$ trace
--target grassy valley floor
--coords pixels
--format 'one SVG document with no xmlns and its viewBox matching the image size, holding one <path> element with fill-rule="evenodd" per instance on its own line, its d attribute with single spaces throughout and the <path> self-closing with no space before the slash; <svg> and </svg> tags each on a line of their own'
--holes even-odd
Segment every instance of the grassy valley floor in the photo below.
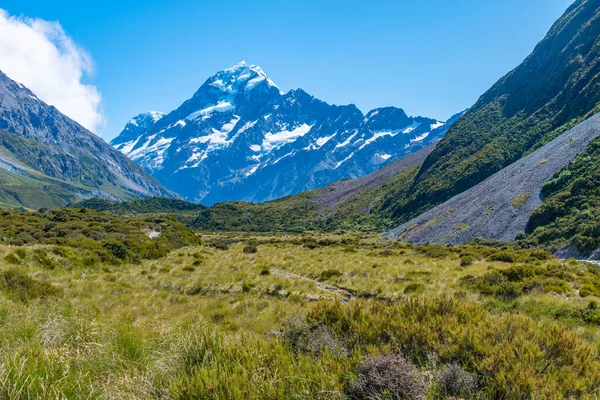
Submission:
<svg viewBox="0 0 600 400">
<path fill-rule="evenodd" d="M 260 235 L 234 233 L 202 236 L 202 244 L 175 249 L 165 257 L 143 260 L 134 257 L 135 263 L 109 261 L 86 264 L 73 248 L 42 244 L 0 246 L 0 398 L 219 399 L 306 399 L 451 398 L 488 398 L 595 397 L 600 389 L 600 362 L 598 358 L 600 311 L 597 307 L 600 273 L 591 264 L 556 260 L 543 251 L 479 246 L 413 246 L 368 235 Z"/>
</svg>

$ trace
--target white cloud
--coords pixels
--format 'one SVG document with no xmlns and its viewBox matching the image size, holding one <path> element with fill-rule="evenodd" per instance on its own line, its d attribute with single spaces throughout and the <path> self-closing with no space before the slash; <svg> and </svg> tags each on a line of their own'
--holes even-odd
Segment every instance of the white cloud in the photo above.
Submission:
<svg viewBox="0 0 600 400">
<path fill-rule="evenodd" d="M 93 62 L 89 53 L 78 46 L 64 31 L 59 22 L 50 22 L 45 20 L 11 16 L 4 10 L 0 8 L 0 69 L 12 79 L 27 86 L 42 100 L 56 108 L 93 132 L 104 123 L 104 118 L 101 109 L 101 95 L 95 86 L 82 83 L 82 77 L 91 75 L 93 71 Z"/>
</svg>

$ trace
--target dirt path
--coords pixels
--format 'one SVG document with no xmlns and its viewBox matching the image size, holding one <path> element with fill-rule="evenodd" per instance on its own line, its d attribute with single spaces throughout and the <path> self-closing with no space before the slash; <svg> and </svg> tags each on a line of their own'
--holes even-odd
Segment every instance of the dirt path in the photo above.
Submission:
<svg viewBox="0 0 600 400">
<path fill-rule="evenodd" d="M 297 279 L 307 281 L 313 283 L 321 290 L 328 293 L 338 295 L 342 297 L 342 301 L 350 301 L 355 300 L 354 296 L 346 290 L 340 288 L 333 285 L 326 284 L 322 282 L 309 278 L 305 277 L 301 275 L 285 271 L 275 269 L 271 269 L 271 274 L 291 279 Z"/>
</svg>

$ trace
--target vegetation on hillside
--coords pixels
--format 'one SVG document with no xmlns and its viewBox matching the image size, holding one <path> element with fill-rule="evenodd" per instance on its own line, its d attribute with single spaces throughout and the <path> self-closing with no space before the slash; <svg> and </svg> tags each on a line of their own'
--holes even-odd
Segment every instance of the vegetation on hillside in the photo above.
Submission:
<svg viewBox="0 0 600 400">
<path fill-rule="evenodd" d="M 122 214 L 129 213 L 139 214 L 168 213 L 199 211 L 204 210 L 206 206 L 177 199 L 158 197 L 143 199 L 136 199 L 123 202 L 113 201 L 105 199 L 93 198 L 70 205 L 73 208 L 86 208 L 106 212 Z"/>
<path fill-rule="evenodd" d="M 529 240 L 532 244 L 549 246 L 553 251 L 565 246 L 573 246 L 583 254 L 587 255 L 600 248 L 600 139 L 597 139 L 587 147 L 586 151 L 580 154 L 574 162 L 567 166 L 553 179 L 547 182 L 543 189 L 544 201 L 541 207 L 534 212 L 529 221 L 528 228 L 532 233 Z"/>
<path fill-rule="evenodd" d="M 494 85 L 467 113 L 452 126 L 446 136 L 426 160 L 409 192 L 398 197 L 389 205 L 393 210 L 393 218 L 405 221 L 471 187 L 577 124 L 600 111 L 600 93 L 597 89 L 600 79 L 599 48 L 597 42 L 600 35 L 600 12 L 596 0 L 577 0 L 551 29 L 547 36 L 524 62 Z"/>
<path fill-rule="evenodd" d="M 164 256 L 174 249 L 199 243 L 199 239 L 186 227 L 170 217 L 142 218 L 133 218 L 116 216 L 86 209 L 60 209 L 48 210 L 42 209 L 35 212 L 26 212 L 5 210 L 0 212 L 0 238 L 4 244 L 15 246 L 32 245 L 36 244 L 55 245 L 53 252 L 61 254 L 62 252 L 71 253 L 75 252 L 80 263 L 89 267 L 101 263 L 119 264 L 139 262 L 144 259 L 156 259 Z M 34 256 L 36 263 L 52 270 L 58 266 L 49 258 L 42 254 Z M 15 254 L 10 253 L 8 262 L 19 265 L 22 261 L 21 252 Z"/>
<path fill-rule="evenodd" d="M 71 206 L 97 210 L 117 214 L 137 214 L 170 215 L 194 230 L 199 231 L 285 232 L 323 231 L 347 230 L 369 232 L 382 232 L 393 227 L 394 223 L 387 208 L 388 201 L 397 197 L 411 181 L 418 169 L 414 167 L 380 183 L 373 188 L 356 190 L 352 195 L 329 208 L 322 204 L 321 197 L 326 193 L 338 190 L 335 184 L 314 191 L 310 191 L 264 203 L 252 203 L 237 201 L 215 204 L 211 208 L 179 200 L 161 198 L 141 199 L 124 202 L 117 202 L 101 199 L 92 199 L 76 203 Z"/>
<path fill-rule="evenodd" d="M 17 208 L 24 207 L 34 209 L 56 206 L 64 206 L 70 202 L 80 198 L 80 194 L 89 193 L 92 189 L 83 185 L 65 181 L 45 175 L 32 167 L 36 162 L 40 163 L 40 168 L 48 168 L 57 167 L 43 163 L 53 163 L 52 158 L 45 154 L 44 146 L 38 142 L 17 136 L 8 132 L 0 130 L 0 156 L 3 161 L 0 170 L 0 207 Z"/>
</svg>

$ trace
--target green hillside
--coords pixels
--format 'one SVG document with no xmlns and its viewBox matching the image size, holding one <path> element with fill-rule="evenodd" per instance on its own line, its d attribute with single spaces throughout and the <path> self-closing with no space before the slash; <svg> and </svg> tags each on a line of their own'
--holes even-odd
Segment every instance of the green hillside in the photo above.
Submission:
<svg viewBox="0 0 600 400">
<path fill-rule="evenodd" d="M 405 221 L 471 187 L 580 122 L 600 111 L 600 47 L 598 43 L 600 35 L 600 8 L 597 0 L 577 0 L 555 24 L 529 57 L 519 66 L 504 77 L 485 93 L 469 111 L 451 127 L 448 133 L 424 163 L 408 193 L 403 197 L 398 197 L 390 206 L 393 210 L 393 217 L 401 221 Z"/>
<path fill-rule="evenodd" d="M 86 209 L 58 209 L 48 210 L 43 209 L 33 212 L 24 212 L 13 210 L 0 211 L 0 236 L 5 246 L 43 245 L 56 245 L 75 249 L 78 257 L 84 266 L 91 267 L 101 262 L 116 264 L 124 262 L 135 263 L 145 259 L 154 259 L 159 258 L 180 247 L 200 244 L 199 239 L 185 226 L 169 217 L 144 217 L 136 218 L 117 216 Z"/>
</svg>

